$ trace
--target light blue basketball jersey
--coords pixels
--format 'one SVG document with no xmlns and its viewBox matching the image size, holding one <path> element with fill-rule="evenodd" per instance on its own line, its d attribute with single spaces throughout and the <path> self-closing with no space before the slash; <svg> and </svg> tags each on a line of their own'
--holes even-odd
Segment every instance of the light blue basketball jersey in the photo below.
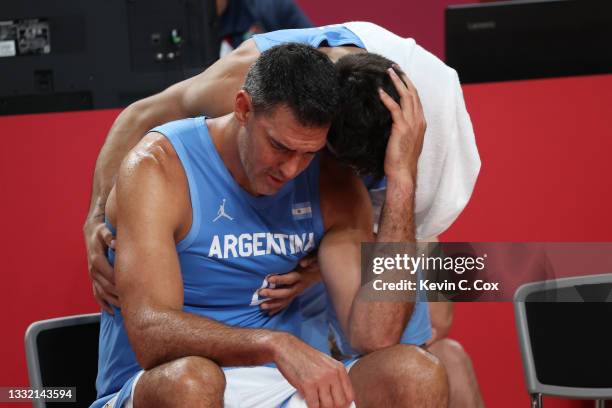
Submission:
<svg viewBox="0 0 612 408">
<path fill-rule="evenodd" d="M 363 42 L 359 37 L 346 27 L 341 25 L 331 25 L 327 26 L 305 29 L 296 29 L 282 30 L 255 35 L 253 39 L 261 53 L 274 46 L 289 42 L 307 44 L 314 47 L 352 45 L 365 49 Z M 401 340 L 405 344 L 424 344 L 432 335 L 428 303 L 424 300 L 416 303 L 412 315 Z M 342 351 L 348 355 L 353 355 L 354 351 L 350 348 L 347 340 L 343 335 L 333 309 L 329 315 L 329 320 L 338 337 L 337 342 Z M 371 191 L 377 190 L 379 195 L 386 187 L 386 179 L 376 180 L 369 178 L 364 178 L 365 185 Z M 307 294 L 312 301 L 324 302 L 325 296 L 321 294 L 323 287 L 319 286 Z M 321 315 L 313 314 L 311 319 L 320 318 L 316 322 L 312 320 L 313 329 L 319 327 L 314 331 L 327 335 L 327 331 L 320 326 L 327 319 L 320 319 Z M 320 312 L 326 308 L 320 302 L 317 307 L 310 305 L 311 310 Z M 373 205 L 382 205 L 382 203 L 373 202 Z"/>
<path fill-rule="evenodd" d="M 239 186 L 223 163 L 210 137 L 204 118 L 200 117 L 172 122 L 154 129 L 168 138 L 178 155 L 187 176 L 192 210 L 192 225 L 187 235 L 176 245 L 184 288 L 184 311 L 217 320 L 226 324 L 246 328 L 261 328 L 288 332 L 300 337 L 311 330 L 304 328 L 300 301 L 293 302 L 280 313 L 270 316 L 258 307 L 262 300 L 256 292 L 266 284 L 265 277 L 270 274 L 281 274 L 294 270 L 299 260 L 318 247 L 324 231 L 319 204 L 319 156 L 315 157 L 307 169 L 273 195 L 254 197 Z M 92 407 L 101 407 L 115 392 L 120 392 L 118 403 L 128 397 L 134 375 L 141 370 L 127 338 L 120 310 L 115 309 L 115 316 L 102 312 L 99 347 L 99 362 L 97 382 L 98 400 Z M 114 253 L 110 250 L 109 259 L 114 263 Z"/>
<path fill-rule="evenodd" d="M 253 38 L 259 50 L 262 52 L 274 46 L 290 42 L 306 44 L 316 48 L 323 46 L 329 46 L 329 47 L 353 45 L 365 49 L 363 42 L 351 31 L 347 28 L 341 25 L 331 25 L 327 26 L 302 29 L 291 29 L 281 30 L 254 35 Z"/>
</svg>

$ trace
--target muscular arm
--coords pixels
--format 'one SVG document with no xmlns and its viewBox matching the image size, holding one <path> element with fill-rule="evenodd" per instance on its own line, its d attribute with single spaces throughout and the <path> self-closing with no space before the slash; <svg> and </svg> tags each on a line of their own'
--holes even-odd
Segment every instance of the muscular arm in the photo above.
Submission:
<svg viewBox="0 0 612 408">
<path fill-rule="evenodd" d="M 101 214 L 119 166 L 126 155 L 151 128 L 170 121 L 204 114 L 208 116 L 215 117 L 231 112 L 233 105 L 233 97 L 242 86 L 249 67 L 259 57 L 259 52 L 253 40 L 249 40 L 229 55 L 219 60 L 202 73 L 172 86 L 160 93 L 134 103 L 121 112 L 115 121 L 102 148 L 96 163 L 89 217 L 94 217 Z"/>
<path fill-rule="evenodd" d="M 207 357 L 222 365 L 254 365 L 273 361 L 275 357 L 272 345 L 276 334 L 265 330 L 245 329 L 230 327 L 212 320 L 183 312 L 183 287 L 178 258 L 175 245 L 188 231 L 191 219 L 187 182 L 179 161 L 170 144 L 163 136 L 153 133 L 146 137 L 128 157 L 121 167 L 117 183 L 116 194 L 109 203 L 109 213 L 117 227 L 117 247 L 116 270 L 117 285 L 122 301 L 122 308 L 127 332 L 139 362 L 146 369 L 180 357 L 194 355 Z"/>
<path fill-rule="evenodd" d="M 409 299 L 398 301 L 381 301 L 367 300 L 373 289 L 367 282 L 361 282 L 360 242 L 372 241 L 371 206 L 364 187 L 355 176 L 342 175 L 342 170 L 328 167 L 321 170 L 325 177 L 335 173 L 340 178 L 332 181 L 321 179 L 321 203 L 326 225 L 328 229 L 319 249 L 319 259 L 322 275 L 332 299 L 339 321 L 352 346 L 359 351 L 368 352 L 387 347 L 398 343 L 414 307 L 414 301 Z M 385 157 L 385 174 L 387 178 L 386 197 L 376 242 L 398 242 L 415 243 L 414 205 L 416 182 L 417 163 L 421 150 L 426 126 L 421 104 L 413 84 L 404 75 L 403 80 L 391 69 L 390 75 L 400 96 L 400 104 L 381 90 L 381 99 L 392 115 L 393 123 Z M 404 271 L 387 271 L 384 276 L 396 281 L 402 278 Z"/>
<path fill-rule="evenodd" d="M 366 353 L 398 343 L 413 309 L 414 302 L 397 302 L 362 300 L 368 296 L 369 287 L 361 280 L 361 242 L 373 242 L 371 204 L 363 183 L 347 169 L 343 169 L 331 162 L 324 165 L 322 172 L 324 176 L 321 181 L 321 206 L 328 229 L 319 249 L 319 262 L 322 275 L 336 311 L 340 323 L 352 346 L 359 351 Z M 375 239 L 380 242 L 411 242 L 411 233 L 414 229 L 410 222 L 411 218 L 397 211 L 406 212 L 411 205 L 410 200 L 396 197 L 387 204 L 387 225 L 381 223 L 381 233 Z M 390 220 L 395 220 L 395 224 L 389 225 Z M 392 190 L 386 194 L 398 194 Z M 336 174 L 332 178 L 327 174 Z"/>
</svg>

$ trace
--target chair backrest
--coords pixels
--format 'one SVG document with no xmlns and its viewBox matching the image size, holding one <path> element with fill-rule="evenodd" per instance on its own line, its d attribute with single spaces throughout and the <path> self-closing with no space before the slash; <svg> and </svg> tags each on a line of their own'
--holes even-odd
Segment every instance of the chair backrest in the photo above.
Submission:
<svg viewBox="0 0 612 408">
<path fill-rule="evenodd" d="M 612 324 L 612 274 L 603 274 L 550 280 L 523 285 L 516 292 L 514 298 L 515 316 L 527 386 L 529 393 L 588 399 L 601 399 L 612 398 L 612 332 L 610 328 Z"/>
<path fill-rule="evenodd" d="M 71 407 L 88 407 L 96 398 L 95 382 L 97 373 L 98 357 L 98 342 L 100 323 L 100 313 L 83 315 L 71 316 L 35 322 L 28 327 L 25 338 L 27 363 L 30 383 L 31 388 L 52 387 L 76 387 L 76 403 L 67 403 Z M 46 404 L 41 400 L 35 400 L 34 407 L 60 406 L 60 403 L 50 402 Z"/>
</svg>

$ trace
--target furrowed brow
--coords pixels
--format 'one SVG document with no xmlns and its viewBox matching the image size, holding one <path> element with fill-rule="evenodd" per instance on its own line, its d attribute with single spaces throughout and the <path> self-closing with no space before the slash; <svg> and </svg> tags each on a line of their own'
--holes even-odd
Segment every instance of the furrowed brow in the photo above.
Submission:
<svg viewBox="0 0 612 408">
<path fill-rule="evenodd" d="M 270 140 L 278 147 L 289 152 L 296 152 L 296 150 L 290 148 L 282 143 L 271 136 L 269 136 Z M 304 152 L 307 154 L 316 154 L 321 151 L 326 147 L 324 146 L 319 149 L 315 151 L 310 151 Z"/>
</svg>

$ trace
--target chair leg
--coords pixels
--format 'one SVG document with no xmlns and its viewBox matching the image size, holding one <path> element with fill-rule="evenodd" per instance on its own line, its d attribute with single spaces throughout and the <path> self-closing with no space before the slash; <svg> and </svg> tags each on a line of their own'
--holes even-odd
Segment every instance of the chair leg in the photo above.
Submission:
<svg viewBox="0 0 612 408">
<path fill-rule="evenodd" d="M 536 394 L 531 394 L 531 408 L 542 408 L 543 406 L 542 394 L 538 393 Z"/>
<path fill-rule="evenodd" d="M 595 408 L 605 408 L 606 404 L 606 401 L 604 400 L 596 400 L 595 403 Z"/>
</svg>

